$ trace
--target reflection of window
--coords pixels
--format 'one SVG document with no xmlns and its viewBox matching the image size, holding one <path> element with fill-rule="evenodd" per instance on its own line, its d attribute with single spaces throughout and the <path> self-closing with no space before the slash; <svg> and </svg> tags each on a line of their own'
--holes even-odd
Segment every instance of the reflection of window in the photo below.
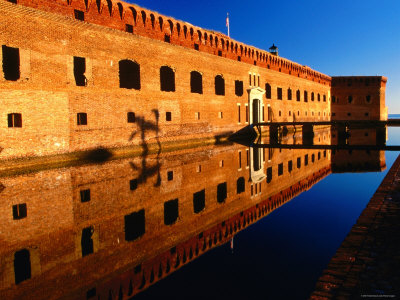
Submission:
<svg viewBox="0 0 400 300">
<path fill-rule="evenodd" d="M 204 189 L 200 191 L 193 194 L 193 207 L 194 213 L 198 213 L 204 210 L 205 208 L 205 191 Z"/>
<path fill-rule="evenodd" d="M 301 168 L 301 159 L 299 156 L 297 159 L 297 168 Z"/>
<path fill-rule="evenodd" d="M 178 199 L 173 199 L 175 200 L 170 200 L 164 203 L 164 224 L 166 225 L 170 225 L 174 224 L 177 220 L 179 215 L 178 206 Z"/>
<path fill-rule="evenodd" d="M 132 213 L 124 216 L 125 226 L 125 240 L 127 241 L 131 241 L 135 240 L 145 234 L 145 211 L 143 208 L 142 210 L 135 212 Z"/>
<path fill-rule="evenodd" d="M 283 163 L 279 163 L 281 164 L 278 164 L 278 176 L 284 175 L 283 174 Z"/>
<path fill-rule="evenodd" d="M 288 172 L 291 172 L 293 167 L 293 164 L 291 159 L 288 163 Z"/>
<path fill-rule="evenodd" d="M 21 282 L 31 278 L 31 267 L 30 254 L 28 250 L 27 249 L 23 249 L 14 253 L 14 267 L 15 279 L 15 283 L 18 284 Z"/>
<path fill-rule="evenodd" d="M 267 175 L 266 173 L 267 179 L 268 184 L 270 181 L 271 183 L 272 177 L 272 167 L 268 167 L 267 170 Z"/>
<path fill-rule="evenodd" d="M 227 183 L 225 182 L 220 184 L 217 187 L 217 202 L 219 203 L 223 203 L 227 197 Z"/>
<path fill-rule="evenodd" d="M 239 194 L 245 191 L 245 181 L 244 177 L 241 177 L 237 179 L 237 194 Z"/>
</svg>

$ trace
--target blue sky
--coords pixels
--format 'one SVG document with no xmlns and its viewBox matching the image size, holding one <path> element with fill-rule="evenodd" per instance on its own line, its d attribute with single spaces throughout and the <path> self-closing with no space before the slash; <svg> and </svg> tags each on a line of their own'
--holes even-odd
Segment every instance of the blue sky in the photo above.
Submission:
<svg viewBox="0 0 400 300">
<path fill-rule="evenodd" d="M 225 22 L 227 11 L 230 16 L 230 32 L 233 39 L 267 50 L 274 42 L 279 48 L 279 55 L 331 76 L 370 75 L 382 75 L 388 77 L 388 82 L 386 90 L 386 104 L 389 108 L 389 113 L 400 113 L 400 0 L 288 0 L 264 1 L 260 0 L 246 1 L 232 0 L 228 1 L 216 0 L 189 1 L 179 0 L 166 1 L 162 0 L 127 0 L 138 5 L 171 17 L 185 21 L 204 28 L 227 33 Z"/>
</svg>

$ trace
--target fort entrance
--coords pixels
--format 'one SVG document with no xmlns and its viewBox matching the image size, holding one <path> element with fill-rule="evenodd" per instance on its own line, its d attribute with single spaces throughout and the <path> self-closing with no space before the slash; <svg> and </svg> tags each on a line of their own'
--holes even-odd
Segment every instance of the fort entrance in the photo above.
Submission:
<svg viewBox="0 0 400 300">
<path fill-rule="evenodd" d="M 263 119 L 262 113 L 263 109 L 263 103 L 262 101 L 264 93 L 265 95 L 265 90 L 259 87 L 254 87 L 256 88 L 252 88 L 248 89 L 249 97 L 249 108 L 250 124 L 257 123 L 264 120 Z"/>
</svg>

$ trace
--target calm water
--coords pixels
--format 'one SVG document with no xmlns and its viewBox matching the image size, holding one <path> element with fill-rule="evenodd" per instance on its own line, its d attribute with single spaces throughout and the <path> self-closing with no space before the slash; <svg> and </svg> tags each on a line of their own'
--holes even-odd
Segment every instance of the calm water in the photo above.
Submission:
<svg viewBox="0 0 400 300">
<path fill-rule="evenodd" d="M 276 149 L 256 152 L 242 145 L 234 144 L 226 146 L 183 151 L 140 158 L 118 160 L 100 164 L 50 170 L 32 174 L 0 178 L 0 197 L 3 216 L 0 220 L 0 254 L 3 271 L 0 275 L 0 298 L 9 299 L 61 298 L 106 299 L 138 293 L 131 299 L 307 299 L 320 275 L 353 225 L 397 157 L 398 152 L 307 149 L 294 150 Z M 360 130 L 351 133 L 348 143 L 371 145 L 376 139 L 374 130 Z M 327 145 L 336 142 L 336 134 L 327 130 L 316 134 L 313 145 Z M 389 128 L 387 145 L 400 145 L 400 128 Z M 299 143 L 299 139 L 289 138 L 282 143 Z"/>
</svg>

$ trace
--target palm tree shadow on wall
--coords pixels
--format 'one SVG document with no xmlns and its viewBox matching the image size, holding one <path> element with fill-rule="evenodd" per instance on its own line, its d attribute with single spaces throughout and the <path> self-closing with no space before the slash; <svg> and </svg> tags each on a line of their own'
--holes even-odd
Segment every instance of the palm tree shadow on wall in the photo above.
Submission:
<svg viewBox="0 0 400 300">
<path fill-rule="evenodd" d="M 140 167 L 133 162 L 129 163 L 132 169 L 139 172 L 138 179 L 138 184 L 142 183 L 146 183 L 148 179 L 157 173 L 157 179 L 154 185 L 156 187 L 161 185 L 161 179 L 160 168 L 161 166 L 159 157 L 161 152 L 161 143 L 159 139 L 159 112 L 157 109 L 153 109 L 152 112 L 155 118 L 155 122 L 146 120 L 144 117 L 140 116 L 136 117 L 136 121 L 138 128 L 138 130 L 133 131 L 129 137 L 129 141 L 133 140 L 137 134 L 140 134 L 141 146 L 143 150 L 141 154 L 141 160 Z M 147 158 L 150 152 L 146 139 L 146 135 L 148 131 L 155 132 L 158 149 L 156 159 L 156 164 L 152 166 L 148 166 L 148 160 Z"/>
</svg>

